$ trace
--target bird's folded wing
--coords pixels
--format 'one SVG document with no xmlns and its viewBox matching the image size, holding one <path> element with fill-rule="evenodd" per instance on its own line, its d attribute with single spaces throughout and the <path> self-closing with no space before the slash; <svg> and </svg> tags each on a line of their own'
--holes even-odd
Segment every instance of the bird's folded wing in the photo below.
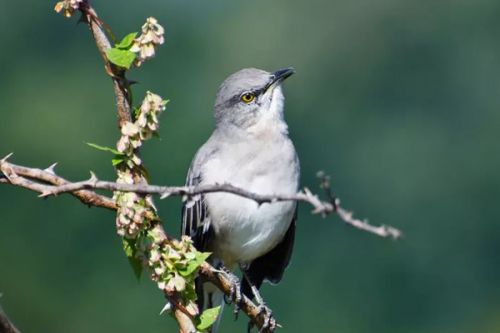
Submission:
<svg viewBox="0 0 500 333">
<path fill-rule="evenodd" d="M 194 197 L 187 198 L 183 201 L 182 214 L 182 235 L 187 235 L 191 237 L 197 250 L 202 251 L 206 251 L 211 236 L 210 219 L 208 215 L 208 211 L 206 205 L 204 195 L 198 195 Z M 189 170 L 186 182 L 186 186 L 195 186 L 199 184 L 201 180 L 201 173 L 196 171 L 192 166 Z"/>
</svg>

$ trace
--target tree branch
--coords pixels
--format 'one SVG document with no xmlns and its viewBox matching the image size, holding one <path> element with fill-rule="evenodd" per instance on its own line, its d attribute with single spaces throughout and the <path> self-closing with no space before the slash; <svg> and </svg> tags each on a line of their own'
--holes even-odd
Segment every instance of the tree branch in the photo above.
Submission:
<svg viewBox="0 0 500 333">
<path fill-rule="evenodd" d="M 42 194 L 62 184 L 70 184 L 67 180 L 54 174 L 54 165 L 46 169 L 31 168 L 22 166 L 7 162 L 9 155 L 0 161 L 0 171 L 4 174 L 5 178 L 0 178 L 0 184 L 8 184 L 28 189 L 38 193 Z M 208 263 L 203 263 L 200 268 L 199 273 L 203 278 L 211 282 L 215 285 L 227 296 L 232 296 L 232 279 L 221 270 L 216 269 Z M 96 206 L 117 211 L 117 206 L 111 198 L 96 193 L 88 190 L 81 190 L 69 193 L 76 197 L 89 206 Z M 262 327 L 265 319 L 259 309 L 250 299 L 243 295 L 239 305 L 242 310 L 256 326 Z M 189 329 L 191 320 L 188 316 L 179 309 L 174 309 L 176 318 L 179 322 L 181 332 L 192 333 Z M 163 228 L 158 223 L 157 228 L 160 233 L 160 237 L 166 242 L 171 241 Z M 166 298 L 174 305 L 175 300 L 169 297 Z"/>
<path fill-rule="evenodd" d="M 54 173 L 55 164 L 45 169 L 30 168 L 8 163 L 4 160 L 0 160 L 1 170 L 5 177 L 6 178 L 0 178 L 0 183 L 6 183 L 26 188 L 35 192 L 42 193 L 50 189 L 50 185 L 59 186 L 69 184 L 70 182 Z M 90 206 L 98 206 L 112 210 L 118 209 L 113 199 L 103 196 L 91 191 L 82 190 L 73 192 L 70 194 L 77 198 L 83 203 Z M 30 179 L 39 181 L 35 182 Z"/>
<path fill-rule="evenodd" d="M 108 39 L 101 19 L 99 19 L 97 14 L 90 4 L 88 0 L 83 0 L 80 5 L 79 9 L 84 17 L 85 17 L 94 38 L 98 50 L 103 58 L 107 73 L 112 77 L 120 129 L 132 120 L 131 110 L 130 85 L 125 76 L 125 71 L 118 68 L 109 62 L 106 55 L 106 51 L 112 46 Z M 179 310 L 179 305 L 181 301 L 175 297 L 168 297 L 169 301 L 174 305 L 174 315 L 178 322 L 181 333 L 187 333 L 196 332 L 193 319 L 188 316 Z M 134 182 L 139 183 L 147 183 L 147 181 L 140 172 L 130 169 L 134 178 Z M 160 223 L 156 223 L 158 228 L 163 229 Z M 164 231 L 165 241 L 169 241 Z M 139 148 L 136 148 L 136 154 L 139 155 Z M 151 210 L 146 213 L 151 215 Z M 150 220 L 155 222 L 156 218 Z M 118 206 L 118 215 L 120 214 Z"/>
<path fill-rule="evenodd" d="M 163 199 L 171 196 L 182 196 L 190 198 L 202 194 L 219 192 L 229 193 L 250 199 L 259 204 L 287 201 L 305 202 L 313 207 L 312 213 L 326 216 L 334 213 L 338 215 L 342 221 L 358 229 L 383 237 L 389 237 L 394 239 L 400 238 L 402 235 L 401 231 L 391 226 L 374 226 L 353 217 L 353 214 L 340 206 L 340 200 L 336 197 L 334 203 L 320 200 L 318 196 L 305 187 L 304 191 L 291 195 L 280 195 L 280 194 L 266 195 L 254 193 L 230 184 L 201 185 L 201 186 L 160 186 L 147 184 L 126 184 L 99 180 L 93 173 L 90 179 L 74 183 L 66 181 L 52 173 L 47 177 L 42 170 L 17 166 L 6 161 L 5 159 L 0 161 L 0 168 L 6 175 L 13 172 L 34 179 L 44 180 L 44 179 L 58 180 L 51 183 L 57 186 L 47 186 L 48 185 L 38 184 L 25 179 L 15 178 L 10 181 L 15 185 L 26 187 L 40 193 L 42 198 L 63 193 L 70 193 L 80 198 L 83 191 L 86 194 L 84 202 L 89 204 L 90 199 L 95 200 L 94 197 L 89 196 L 89 191 L 84 191 L 89 189 L 141 193 L 141 194 L 157 194 Z M 108 204 L 107 198 L 102 196 L 98 197 Z M 44 179 L 40 179 L 39 176 L 43 176 Z"/>
<path fill-rule="evenodd" d="M 20 332 L 14 325 L 7 316 L 0 304 L 0 333 L 20 333 Z"/>
<path fill-rule="evenodd" d="M 390 237 L 394 239 L 399 239 L 402 235 L 401 231 L 391 226 L 373 226 L 366 222 L 353 217 L 353 213 L 346 210 L 340 206 L 340 200 L 336 197 L 333 202 L 323 201 L 319 199 L 318 195 L 314 194 L 307 188 L 302 191 L 292 195 L 282 194 L 264 195 L 252 192 L 228 183 L 196 186 L 163 186 L 143 184 L 126 184 L 99 180 L 92 172 L 91 178 L 85 181 L 75 182 L 48 188 L 40 195 L 43 197 L 60 194 L 60 193 L 80 191 L 86 189 L 97 189 L 113 191 L 130 192 L 160 195 L 161 200 L 171 196 L 182 196 L 190 198 L 198 195 L 219 192 L 229 193 L 250 199 L 259 204 L 287 201 L 294 201 L 307 203 L 313 207 L 312 214 L 320 214 L 326 216 L 335 213 L 346 223 L 358 229 L 383 237 Z"/>
</svg>

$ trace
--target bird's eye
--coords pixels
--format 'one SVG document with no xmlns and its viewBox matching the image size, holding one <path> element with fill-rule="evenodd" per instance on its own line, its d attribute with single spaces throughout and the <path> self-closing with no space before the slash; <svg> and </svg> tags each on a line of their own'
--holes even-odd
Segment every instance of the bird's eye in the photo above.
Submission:
<svg viewBox="0 0 500 333">
<path fill-rule="evenodd" d="M 241 101 L 242 101 L 247 104 L 252 102 L 255 98 L 255 95 L 252 93 L 244 93 L 241 97 Z"/>
</svg>

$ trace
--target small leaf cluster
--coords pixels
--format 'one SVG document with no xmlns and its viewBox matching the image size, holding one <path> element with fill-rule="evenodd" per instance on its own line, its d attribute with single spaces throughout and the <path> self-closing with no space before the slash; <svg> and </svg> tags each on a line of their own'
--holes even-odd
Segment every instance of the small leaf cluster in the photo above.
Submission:
<svg viewBox="0 0 500 333">
<path fill-rule="evenodd" d="M 181 241 L 173 240 L 169 243 L 162 243 L 157 231 L 154 228 L 147 233 L 149 254 L 148 261 L 148 265 L 152 273 L 152 278 L 157 284 L 160 289 L 171 293 L 174 292 L 181 296 L 187 310 L 194 315 L 198 315 L 196 303 L 196 294 L 194 286 L 194 281 L 197 271 L 200 266 L 210 255 L 209 253 L 198 252 L 194 247 L 191 239 L 187 236 L 183 236 Z"/>
<path fill-rule="evenodd" d="M 130 50 L 138 33 L 137 32 L 133 32 L 128 34 L 119 42 L 115 44 L 115 46 L 107 50 L 106 53 L 108 60 L 117 66 L 127 69 L 129 69 L 134 62 L 136 58 L 136 54 Z"/>
<path fill-rule="evenodd" d="M 138 32 L 133 32 L 128 34 L 113 47 L 107 50 L 106 55 L 109 61 L 120 68 L 129 69 L 134 64 L 138 67 L 147 60 L 155 56 L 156 51 L 156 47 L 164 43 L 164 28 L 159 24 L 155 18 L 149 17 L 141 28 L 141 33 L 138 37 Z"/>
<path fill-rule="evenodd" d="M 159 289 L 169 294 L 175 293 L 181 300 L 185 308 L 195 319 L 196 328 L 200 332 L 205 332 L 213 325 L 217 318 L 220 311 L 220 306 L 204 310 L 200 315 L 196 303 L 195 278 L 201 265 L 202 265 L 212 253 L 197 251 L 190 237 L 184 235 L 179 242 L 174 239 L 169 242 L 166 242 L 161 230 L 155 225 L 140 232 L 135 239 L 128 239 L 124 238 L 124 249 L 131 263 L 137 277 L 140 277 L 143 265 L 148 267 L 151 273 L 151 279 L 156 282 Z M 167 304 L 164 309 L 171 309 L 170 304 Z"/>
</svg>

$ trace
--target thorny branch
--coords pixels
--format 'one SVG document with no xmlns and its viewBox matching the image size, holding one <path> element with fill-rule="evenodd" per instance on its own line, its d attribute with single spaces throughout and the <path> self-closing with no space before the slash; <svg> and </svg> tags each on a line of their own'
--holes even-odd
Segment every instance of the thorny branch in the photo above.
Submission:
<svg viewBox="0 0 500 333">
<path fill-rule="evenodd" d="M 333 213 L 335 213 L 346 223 L 354 227 L 377 235 L 383 237 L 390 237 L 394 239 L 400 238 L 402 234 L 398 229 L 388 226 L 374 226 L 364 221 L 354 218 L 352 213 L 346 210 L 340 206 L 340 200 L 331 194 L 330 187 L 326 184 L 323 176 L 321 187 L 325 189 L 330 200 L 326 201 L 320 200 L 318 196 L 306 188 L 302 191 L 291 195 L 282 195 L 278 194 L 268 195 L 257 194 L 230 184 L 219 184 L 195 186 L 163 186 L 143 184 L 126 184 L 99 180 L 92 172 L 91 178 L 87 180 L 73 183 L 67 182 L 60 185 L 43 188 L 40 197 L 54 196 L 63 193 L 72 193 L 84 190 L 93 189 L 127 192 L 132 192 L 144 194 L 157 194 L 162 199 L 172 196 L 180 196 L 192 198 L 202 194 L 221 192 L 229 193 L 244 197 L 252 200 L 259 204 L 287 201 L 291 201 L 304 202 L 310 204 L 313 208 L 312 214 L 320 214 L 324 217 Z"/>
<path fill-rule="evenodd" d="M 131 102 L 130 83 L 125 76 L 125 71 L 113 65 L 107 58 L 106 53 L 111 46 L 111 44 L 107 38 L 105 29 L 101 19 L 100 19 L 88 0 L 78 0 L 77 7 L 82 14 L 82 18 L 87 22 L 96 43 L 97 48 L 103 59 L 107 73 L 112 77 L 119 121 L 119 128 L 122 129 L 132 120 L 131 108 L 132 108 Z M 189 333 L 197 331 L 195 326 L 193 317 L 190 314 L 183 311 L 182 301 L 177 295 L 169 293 L 165 288 L 164 292 L 165 296 L 173 307 L 173 313 L 179 325 L 180 333 Z M 162 238 L 162 242 L 168 243 L 169 239 L 161 224 L 157 221 L 156 214 L 151 210 L 145 210 L 146 214 L 154 215 L 154 219 L 148 219 L 154 223 Z M 134 182 L 139 183 L 147 183 L 147 181 L 140 172 L 130 169 Z M 121 216 L 120 207 L 117 205 L 117 219 Z M 134 154 L 139 155 L 139 147 L 136 147 Z M 117 169 L 118 175 L 120 179 L 120 170 Z"/>
<path fill-rule="evenodd" d="M 361 230 L 383 237 L 389 237 L 395 239 L 402 237 L 401 231 L 393 227 L 384 225 L 378 226 L 371 225 L 365 221 L 354 218 L 353 214 L 340 206 L 340 200 L 332 196 L 328 186 L 328 193 L 329 201 L 323 201 L 308 189 L 292 195 L 264 195 L 251 192 L 245 189 L 228 184 L 220 184 L 196 186 L 163 186 L 143 184 L 126 184 L 99 180 L 93 172 L 89 180 L 77 182 L 70 182 L 56 175 L 52 167 L 44 170 L 24 167 L 10 163 L 4 158 L 0 163 L 0 169 L 10 180 L 0 179 L 0 182 L 9 182 L 13 185 L 24 187 L 40 193 L 40 197 L 55 196 L 62 193 L 69 193 L 77 197 L 86 204 L 100 206 L 111 209 L 117 209 L 112 199 L 87 190 L 94 189 L 159 195 L 161 199 L 173 196 L 181 196 L 189 198 L 208 193 L 223 192 L 238 195 L 252 200 L 259 204 L 283 201 L 290 201 L 305 202 L 313 207 L 312 213 L 324 215 L 337 214 L 343 222 Z M 52 185 L 37 183 L 31 180 L 39 180 L 48 182 Z M 322 187 L 327 190 L 323 182 Z"/>
<path fill-rule="evenodd" d="M 62 184 L 72 184 L 65 179 L 55 174 L 54 165 L 45 169 L 31 168 L 17 165 L 6 161 L 12 155 L 10 154 L 0 160 L 0 171 L 5 176 L 0 178 L 0 183 L 8 184 L 28 189 L 41 194 L 46 193 Z M 223 270 L 216 269 L 206 262 L 200 266 L 199 274 L 209 281 L 213 283 L 229 297 L 232 293 L 232 280 L 223 273 Z M 116 210 L 117 206 L 111 198 L 96 193 L 88 190 L 78 190 L 70 193 L 89 206 L 94 206 L 106 208 L 112 210 Z M 242 295 L 241 301 L 239 305 L 240 309 L 247 314 L 251 321 L 261 328 L 264 323 L 264 318 L 259 308 L 246 296 Z M 180 311 L 176 315 L 177 319 L 187 323 L 192 321 L 184 312 Z M 171 241 L 160 224 L 161 237 L 166 241 Z"/>
</svg>

